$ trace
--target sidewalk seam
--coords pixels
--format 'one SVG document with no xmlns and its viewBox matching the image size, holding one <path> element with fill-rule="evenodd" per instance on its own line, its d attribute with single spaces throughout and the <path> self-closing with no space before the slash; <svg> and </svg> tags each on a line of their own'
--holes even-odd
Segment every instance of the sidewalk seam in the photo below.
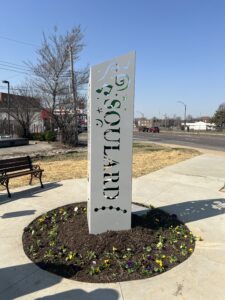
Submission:
<svg viewBox="0 0 225 300">
<path fill-rule="evenodd" d="M 122 300 L 124 300 L 124 298 L 122 290 L 121 283 L 119 281 L 120 293 L 121 291 Z"/>
</svg>

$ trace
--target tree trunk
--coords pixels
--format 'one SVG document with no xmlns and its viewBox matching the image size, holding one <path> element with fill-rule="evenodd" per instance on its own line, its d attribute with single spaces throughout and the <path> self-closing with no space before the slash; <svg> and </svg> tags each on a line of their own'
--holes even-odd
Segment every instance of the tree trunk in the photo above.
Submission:
<svg viewBox="0 0 225 300">
<path fill-rule="evenodd" d="M 73 146 L 78 146 L 78 135 L 74 128 L 74 126 L 69 125 L 65 128 L 61 129 L 62 141 L 62 143 L 67 144 Z"/>
</svg>

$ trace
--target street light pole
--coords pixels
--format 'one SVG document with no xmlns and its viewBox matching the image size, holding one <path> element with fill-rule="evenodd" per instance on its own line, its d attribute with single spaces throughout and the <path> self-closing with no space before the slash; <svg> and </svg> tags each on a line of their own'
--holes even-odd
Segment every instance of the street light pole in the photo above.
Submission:
<svg viewBox="0 0 225 300">
<path fill-rule="evenodd" d="M 184 105 L 184 126 L 186 129 L 186 110 L 187 106 L 184 102 L 180 101 L 177 102 L 180 103 L 183 105 Z"/>
<path fill-rule="evenodd" d="M 7 84 L 8 88 L 7 103 L 8 119 L 8 133 L 10 136 L 10 82 L 6 80 L 4 80 L 1 82 Z"/>
</svg>

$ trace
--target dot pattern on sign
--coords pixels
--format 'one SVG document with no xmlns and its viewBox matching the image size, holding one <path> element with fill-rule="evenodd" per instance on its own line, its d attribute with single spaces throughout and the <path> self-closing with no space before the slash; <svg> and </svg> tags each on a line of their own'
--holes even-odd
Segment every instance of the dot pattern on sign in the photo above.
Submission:
<svg viewBox="0 0 225 300">
<path fill-rule="evenodd" d="M 127 210 L 125 209 L 121 209 L 120 207 L 108 206 L 110 207 L 103 206 L 99 208 L 94 208 L 94 211 L 97 212 L 101 210 L 103 210 L 103 211 L 107 209 L 111 210 L 115 210 L 119 212 L 120 211 L 124 213 L 127 213 Z"/>
</svg>

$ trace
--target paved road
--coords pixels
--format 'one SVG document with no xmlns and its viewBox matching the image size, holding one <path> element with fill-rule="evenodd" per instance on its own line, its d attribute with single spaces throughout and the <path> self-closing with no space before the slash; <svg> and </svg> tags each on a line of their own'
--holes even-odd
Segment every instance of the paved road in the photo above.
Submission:
<svg viewBox="0 0 225 300">
<path fill-rule="evenodd" d="M 169 132 L 169 133 L 162 132 L 160 133 L 134 132 L 134 140 L 149 141 L 155 143 L 172 144 L 186 146 L 196 148 L 209 149 L 207 150 L 225 151 L 225 135 L 208 135 L 204 134 L 202 135 L 198 134 L 176 133 Z M 42 152 L 51 151 L 55 149 L 54 145 L 43 142 L 39 142 L 36 144 L 32 141 L 30 141 L 30 145 L 16 147 L 0 148 L 0 157 L 6 157 L 16 155 L 30 155 L 35 152 L 41 154 Z M 80 140 L 83 144 L 87 144 L 87 133 L 80 135 Z"/>
<path fill-rule="evenodd" d="M 213 150 L 221 151 L 225 151 L 225 135 L 214 135 L 198 134 L 176 133 L 168 132 L 156 133 L 138 132 L 134 132 L 134 140 L 147 141 L 169 144 L 172 144 L 198 148 Z"/>
</svg>

